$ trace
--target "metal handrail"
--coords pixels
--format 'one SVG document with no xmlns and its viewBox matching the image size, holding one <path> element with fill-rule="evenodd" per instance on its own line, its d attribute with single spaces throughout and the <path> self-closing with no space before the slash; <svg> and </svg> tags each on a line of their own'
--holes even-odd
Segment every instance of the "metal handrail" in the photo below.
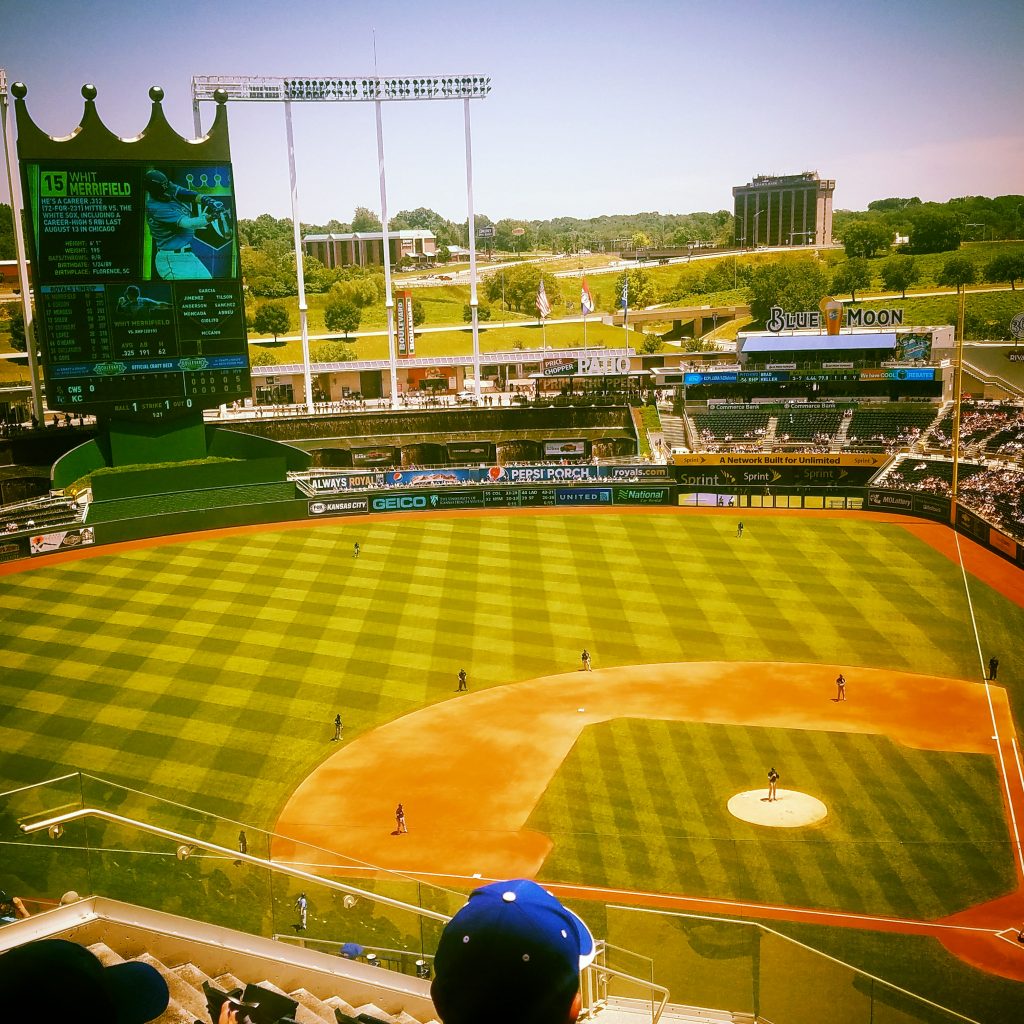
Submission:
<svg viewBox="0 0 1024 1024">
<path fill-rule="evenodd" d="M 652 981 L 635 977 L 598 963 L 593 963 L 583 971 L 583 988 L 587 988 L 586 982 L 589 974 L 599 975 L 605 982 L 611 977 L 631 983 L 650 990 L 652 994 L 651 1001 L 652 1024 L 658 1024 L 666 1006 L 670 995 L 669 989 Z M 655 1003 L 660 995 L 660 1000 L 655 1008 Z"/>
<path fill-rule="evenodd" d="M 226 857 L 350 894 L 446 924 L 451 918 L 446 915 L 371 892 L 284 864 L 268 860 L 143 822 L 97 808 L 82 808 L 77 810 L 29 823 L 23 823 L 18 827 L 26 834 L 63 827 L 66 823 L 88 817 L 94 817 L 113 823 L 132 827 L 149 834 L 175 842 L 187 847 L 189 851 L 196 848 L 203 849 Z"/>
</svg>

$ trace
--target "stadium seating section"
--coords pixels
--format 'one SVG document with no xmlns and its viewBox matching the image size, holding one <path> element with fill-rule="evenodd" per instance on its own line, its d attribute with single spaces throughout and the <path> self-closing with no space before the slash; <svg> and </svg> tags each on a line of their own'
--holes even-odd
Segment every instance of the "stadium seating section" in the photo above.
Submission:
<svg viewBox="0 0 1024 1024">
<path fill-rule="evenodd" d="M 883 408 L 859 409 L 854 411 L 847 433 L 847 447 L 854 450 L 883 451 L 912 444 L 917 441 L 935 419 L 936 409 L 931 406 L 909 405 Z"/>
<path fill-rule="evenodd" d="M 961 410 L 960 439 L 961 445 L 969 448 L 973 446 L 990 454 L 1019 455 L 1024 449 L 1024 408 L 1019 404 L 997 403 L 976 404 L 964 403 Z M 946 410 L 938 423 L 929 431 L 928 443 L 938 448 L 950 448 L 953 426 L 953 408 Z"/>
<path fill-rule="evenodd" d="M 704 413 L 695 413 L 693 419 L 696 430 L 701 438 L 718 443 L 725 443 L 751 441 L 759 441 L 767 430 L 769 419 L 768 412 L 755 410 L 745 411 L 711 411 Z"/>
<path fill-rule="evenodd" d="M 1024 468 L 1018 465 L 1006 463 L 985 464 L 961 462 L 959 468 L 958 488 L 960 500 L 963 505 L 989 521 L 995 523 L 1015 537 L 1024 538 Z M 895 489 L 919 491 L 949 495 L 952 489 L 953 462 L 947 459 L 924 459 L 914 456 L 900 458 L 877 482 L 883 486 Z"/>
<path fill-rule="evenodd" d="M 798 408 L 792 408 L 779 414 L 776 432 L 776 441 L 783 444 L 788 442 L 797 443 L 829 444 L 840 429 L 843 418 L 843 410 L 802 410 Z"/>
<path fill-rule="evenodd" d="M 3 508 L 0 518 L 0 534 L 28 532 L 40 532 L 76 526 L 82 522 L 85 509 L 70 498 L 55 497 L 9 505 Z"/>
</svg>

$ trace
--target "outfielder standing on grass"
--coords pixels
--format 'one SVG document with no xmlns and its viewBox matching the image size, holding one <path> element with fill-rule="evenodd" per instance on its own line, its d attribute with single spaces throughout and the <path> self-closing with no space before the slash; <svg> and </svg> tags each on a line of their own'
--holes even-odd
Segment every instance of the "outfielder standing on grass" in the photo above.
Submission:
<svg viewBox="0 0 1024 1024">
<path fill-rule="evenodd" d="M 589 672 L 592 671 L 591 660 L 591 656 L 588 650 L 584 648 L 581 654 L 582 670 Z"/>
</svg>

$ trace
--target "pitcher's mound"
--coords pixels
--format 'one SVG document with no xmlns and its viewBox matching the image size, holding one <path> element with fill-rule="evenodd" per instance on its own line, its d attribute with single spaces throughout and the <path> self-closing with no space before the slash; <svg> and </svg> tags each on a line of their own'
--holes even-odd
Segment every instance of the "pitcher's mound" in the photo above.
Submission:
<svg viewBox="0 0 1024 1024">
<path fill-rule="evenodd" d="M 777 790 L 777 800 L 767 801 L 767 788 L 736 794 L 729 800 L 727 806 L 730 813 L 737 818 L 755 824 L 772 827 L 798 827 L 816 823 L 824 819 L 828 813 L 826 805 L 808 794 L 782 789 Z"/>
</svg>

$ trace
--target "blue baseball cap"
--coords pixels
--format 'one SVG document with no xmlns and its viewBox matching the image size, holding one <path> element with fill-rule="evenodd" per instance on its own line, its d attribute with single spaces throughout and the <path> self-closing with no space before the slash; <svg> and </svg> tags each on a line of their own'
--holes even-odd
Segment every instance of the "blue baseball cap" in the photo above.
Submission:
<svg viewBox="0 0 1024 1024">
<path fill-rule="evenodd" d="M 443 1024 L 473 1024 L 481 1019 L 499 1024 L 529 1020 L 533 1024 L 566 1024 L 579 984 L 579 972 L 595 959 L 595 941 L 584 922 L 535 882 L 523 879 L 493 883 L 473 891 L 465 905 L 444 928 L 436 951 L 431 995 Z"/>
</svg>

